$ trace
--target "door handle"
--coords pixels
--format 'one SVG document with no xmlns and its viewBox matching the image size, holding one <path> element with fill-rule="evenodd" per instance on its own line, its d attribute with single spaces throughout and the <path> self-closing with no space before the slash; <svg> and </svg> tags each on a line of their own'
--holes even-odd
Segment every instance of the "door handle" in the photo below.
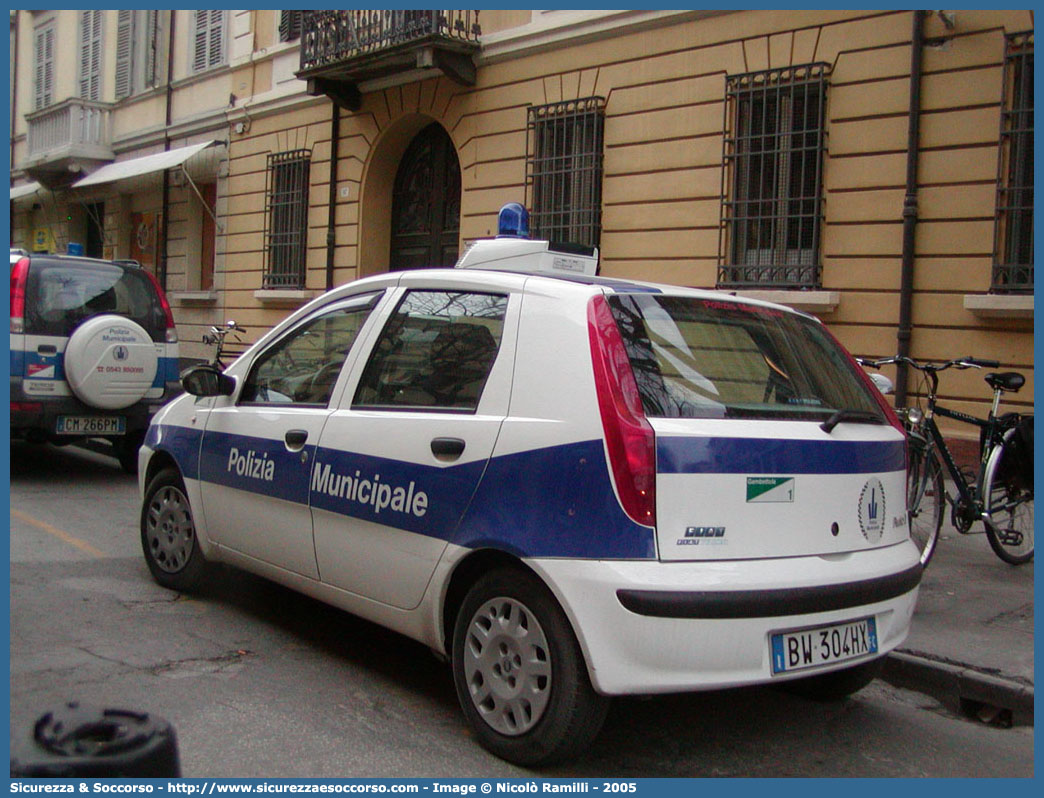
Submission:
<svg viewBox="0 0 1044 798">
<path fill-rule="evenodd" d="M 37 353 L 42 356 L 49 356 L 57 354 L 57 350 L 56 346 L 52 345 L 42 345 L 44 344 L 38 346 Z"/>
<path fill-rule="evenodd" d="M 460 457 L 464 450 L 466 445 L 464 440 L 458 438 L 448 437 L 437 437 L 431 441 L 431 451 L 436 458 L 442 460 L 454 460 Z"/>
<path fill-rule="evenodd" d="M 307 440 L 308 434 L 307 430 L 295 429 L 291 429 L 286 432 L 284 438 L 287 448 L 291 451 L 298 451 L 303 447 Z"/>
</svg>

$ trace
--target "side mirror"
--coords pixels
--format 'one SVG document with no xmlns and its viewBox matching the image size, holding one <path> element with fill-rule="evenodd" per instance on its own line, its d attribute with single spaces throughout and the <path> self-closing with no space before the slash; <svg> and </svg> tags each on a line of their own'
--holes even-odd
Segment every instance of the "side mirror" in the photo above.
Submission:
<svg viewBox="0 0 1044 798">
<path fill-rule="evenodd" d="M 894 383 L 885 375 L 877 372 L 868 374 L 871 380 L 882 394 L 885 395 L 891 394 L 894 390 Z"/>
<path fill-rule="evenodd" d="M 235 388 L 235 380 L 222 372 L 219 368 L 211 364 L 200 364 L 187 368 L 180 376 L 182 386 L 187 393 L 200 397 L 230 396 Z"/>
</svg>

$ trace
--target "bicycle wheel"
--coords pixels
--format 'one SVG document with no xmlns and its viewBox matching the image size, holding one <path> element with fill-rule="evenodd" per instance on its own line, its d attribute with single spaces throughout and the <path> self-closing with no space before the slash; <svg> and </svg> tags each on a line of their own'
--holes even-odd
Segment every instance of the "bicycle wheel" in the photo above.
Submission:
<svg viewBox="0 0 1044 798">
<path fill-rule="evenodd" d="M 1013 446 L 1006 435 L 1005 441 L 993 449 L 987 463 L 983 484 L 983 490 L 987 538 L 995 554 L 1004 561 L 1016 565 L 1032 561 L 1034 550 L 1034 502 L 1032 482 L 1022 474 L 1016 460 Z"/>
<path fill-rule="evenodd" d="M 909 527 L 911 539 L 920 551 L 921 566 L 927 566 L 935 550 L 944 515 L 945 501 L 944 485 L 941 465 L 934 452 L 911 440 L 907 478 Z"/>
</svg>

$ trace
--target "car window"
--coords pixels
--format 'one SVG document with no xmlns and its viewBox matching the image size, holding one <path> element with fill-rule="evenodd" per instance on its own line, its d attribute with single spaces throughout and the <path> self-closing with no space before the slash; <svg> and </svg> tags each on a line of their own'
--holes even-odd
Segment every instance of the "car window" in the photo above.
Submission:
<svg viewBox="0 0 1044 798">
<path fill-rule="evenodd" d="M 148 276 L 139 269 L 100 262 L 86 263 L 33 261 L 26 287 L 26 331 L 34 334 L 68 336 L 82 321 L 94 316 L 112 313 L 132 319 L 148 331 L 154 340 L 163 341 L 166 333 L 166 314 Z"/>
<path fill-rule="evenodd" d="M 475 410 L 499 348 L 508 300 L 505 295 L 436 291 L 411 291 L 404 298 L 382 332 L 364 372 L 353 403 L 354 407 Z"/>
<path fill-rule="evenodd" d="M 608 299 L 629 356 L 646 415 L 659 417 L 823 420 L 842 408 L 880 414 L 880 408 L 842 350 L 815 320 L 769 307 L 697 298 L 644 295 L 617 295 Z"/>
<path fill-rule="evenodd" d="M 343 302 L 305 321 L 259 356 L 250 371 L 239 400 L 239 404 L 290 404 L 327 405 L 342 367 L 359 331 L 381 294 L 372 294 Z"/>
</svg>

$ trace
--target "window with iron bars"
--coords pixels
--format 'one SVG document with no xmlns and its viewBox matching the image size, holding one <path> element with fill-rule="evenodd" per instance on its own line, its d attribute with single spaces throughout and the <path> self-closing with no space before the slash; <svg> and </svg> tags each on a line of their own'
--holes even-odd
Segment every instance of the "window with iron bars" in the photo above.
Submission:
<svg viewBox="0 0 1044 798">
<path fill-rule="evenodd" d="M 718 282 L 721 287 L 819 288 L 821 279 L 820 241 L 822 225 L 822 167 L 825 148 L 825 102 L 829 65 L 819 63 L 726 77 L 726 84 L 721 225 Z"/>
<path fill-rule="evenodd" d="M 531 230 L 534 236 L 558 242 L 569 242 L 597 248 L 600 242 L 605 100 L 601 96 L 530 107 L 527 128 L 527 203 L 530 213 Z"/>
<path fill-rule="evenodd" d="M 997 293 L 1032 293 L 1034 289 L 1033 262 L 1034 127 L 1033 32 L 1009 35 L 1006 39 L 1006 47 L 1001 121 L 1000 150 L 995 232 L 994 259 L 991 290 Z"/>
<path fill-rule="evenodd" d="M 311 150 L 303 149 L 271 154 L 268 156 L 266 193 L 267 197 L 265 263 L 263 287 L 267 289 L 299 289 L 305 286 L 308 199 Z"/>
</svg>

